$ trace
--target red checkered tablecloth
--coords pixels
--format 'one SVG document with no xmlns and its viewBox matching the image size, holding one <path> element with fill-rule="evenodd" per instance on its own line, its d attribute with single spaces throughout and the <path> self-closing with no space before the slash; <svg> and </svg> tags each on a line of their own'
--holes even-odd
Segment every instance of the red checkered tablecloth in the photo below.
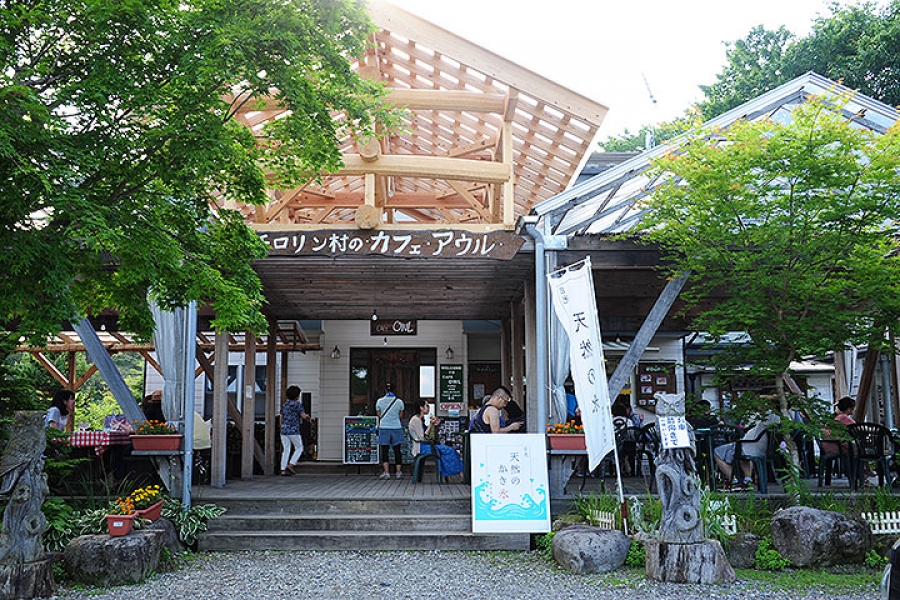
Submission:
<svg viewBox="0 0 900 600">
<path fill-rule="evenodd" d="M 103 454 L 110 445 L 124 445 L 129 443 L 130 439 L 130 434 L 120 431 L 91 431 L 79 430 L 71 433 L 68 439 L 69 446 L 78 447 L 94 447 L 97 454 Z"/>
</svg>

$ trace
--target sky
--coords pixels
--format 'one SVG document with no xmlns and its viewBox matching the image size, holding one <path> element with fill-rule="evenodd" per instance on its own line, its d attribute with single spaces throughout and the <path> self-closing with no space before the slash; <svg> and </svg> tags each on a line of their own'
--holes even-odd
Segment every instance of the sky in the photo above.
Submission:
<svg viewBox="0 0 900 600">
<path fill-rule="evenodd" d="M 680 115 L 703 95 L 698 86 L 712 84 L 726 63 L 724 43 L 744 38 L 757 24 L 773 30 L 783 25 L 799 38 L 808 35 L 815 17 L 830 15 L 831 0 L 531 0 L 387 0 L 392 3 L 610 108 L 598 134 L 600 138 L 639 130 L 642 125 L 669 120 Z"/>
</svg>

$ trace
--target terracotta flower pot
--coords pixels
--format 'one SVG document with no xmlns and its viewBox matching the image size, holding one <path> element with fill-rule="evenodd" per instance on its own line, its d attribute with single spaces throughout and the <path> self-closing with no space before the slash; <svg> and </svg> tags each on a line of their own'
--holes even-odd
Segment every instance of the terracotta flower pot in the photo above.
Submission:
<svg viewBox="0 0 900 600">
<path fill-rule="evenodd" d="M 551 449 L 556 450 L 586 450 L 585 434 L 547 434 L 550 442 Z"/>
<path fill-rule="evenodd" d="M 144 509 L 138 509 L 135 514 L 139 517 L 147 520 L 154 521 L 160 518 L 164 500 L 159 500 L 159 501 Z"/>
<path fill-rule="evenodd" d="M 106 516 L 109 535 L 113 537 L 119 537 L 124 536 L 131 532 L 136 514 L 124 515 L 117 515 L 107 514 Z"/>
<path fill-rule="evenodd" d="M 131 440 L 134 450 L 139 451 L 172 451 L 179 450 L 183 436 L 182 434 L 173 434 L 169 435 L 161 434 L 159 435 L 132 435 Z"/>
</svg>

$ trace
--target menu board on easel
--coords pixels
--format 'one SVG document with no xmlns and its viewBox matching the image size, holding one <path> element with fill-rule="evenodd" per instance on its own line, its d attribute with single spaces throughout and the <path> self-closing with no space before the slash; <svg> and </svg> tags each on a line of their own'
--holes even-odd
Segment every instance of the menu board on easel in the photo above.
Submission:
<svg viewBox="0 0 900 600">
<path fill-rule="evenodd" d="M 343 464 L 378 464 L 377 416 L 345 416 L 343 433 L 344 437 L 343 450 Z"/>
<path fill-rule="evenodd" d="M 655 413 L 655 405 L 656 401 L 654 395 L 659 392 L 670 393 L 676 393 L 675 368 L 675 363 L 646 363 L 639 363 L 637 370 L 636 395 L 636 406 Z"/>
</svg>

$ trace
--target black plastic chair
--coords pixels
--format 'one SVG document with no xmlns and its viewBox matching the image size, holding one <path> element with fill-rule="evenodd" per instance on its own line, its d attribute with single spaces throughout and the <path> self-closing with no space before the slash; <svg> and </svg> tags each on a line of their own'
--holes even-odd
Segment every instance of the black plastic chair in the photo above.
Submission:
<svg viewBox="0 0 900 600">
<path fill-rule="evenodd" d="M 651 487 L 652 483 L 655 479 L 655 466 L 656 458 L 661 448 L 661 439 L 657 424 L 655 422 L 644 425 L 641 429 L 640 443 L 638 449 L 640 455 L 647 458 L 650 469 Z"/>
<path fill-rule="evenodd" d="M 894 451 L 892 439 L 890 430 L 880 424 L 864 422 L 847 426 L 847 431 L 853 441 L 851 448 L 856 487 L 865 478 L 865 466 L 871 462 L 875 462 L 878 476 L 878 485 L 883 486 L 889 479 L 891 461 Z"/>
<path fill-rule="evenodd" d="M 834 439 L 816 439 L 819 449 L 818 486 L 831 485 L 831 478 L 839 472 L 846 475 L 852 489 L 854 482 L 854 471 L 850 453 L 850 444 L 848 440 Z"/>
<path fill-rule="evenodd" d="M 615 430 L 617 451 L 620 463 L 627 458 L 632 474 L 636 475 L 640 474 L 640 465 L 641 429 L 637 427 L 630 426 Z"/>
<path fill-rule="evenodd" d="M 754 438 L 747 439 L 741 438 L 735 442 L 735 457 L 733 465 L 733 473 L 741 473 L 739 461 L 751 461 L 756 473 L 759 492 L 764 495 L 768 493 L 767 488 L 770 467 L 773 474 L 775 469 L 774 463 L 776 456 L 776 448 L 780 438 L 775 432 L 765 428 L 759 435 Z M 764 456 L 751 455 L 746 453 L 744 449 L 746 444 L 761 441 L 766 435 L 766 451 Z"/>
<path fill-rule="evenodd" d="M 421 483 L 424 473 L 426 464 L 429 460 L 433 460 L 435 464 L 436 474 L 436 480 L 442 484 L 444 479 L 441 475 L 441 458 L 436 449 L 437 442 L 432 440 L 416 440 L 420 445 L 420 453 L 415 456 L 413 463 L 412 483 Z M 431 452 L 426 454 L 421 453 L 421 449 L 422 445 L 431 447 Z"/>
</svg>

